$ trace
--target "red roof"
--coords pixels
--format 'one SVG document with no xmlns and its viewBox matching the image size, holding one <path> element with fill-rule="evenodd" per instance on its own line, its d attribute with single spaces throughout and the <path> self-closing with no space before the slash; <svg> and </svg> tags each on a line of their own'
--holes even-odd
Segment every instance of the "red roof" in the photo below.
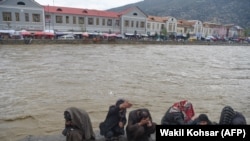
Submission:
<svg viewBox="0 0 250 141">
<path fill-rule="evenodd" d="M 73 8 L 69 7 L 53 6 L 44 6 L 44 8 L 45 12 L 50 13 L 55 13 L 68 14 L 77 15 L 90 16 L 107 17 L 114 18 L 118 18 L 118 13 L 109 11 L 105 11 L 90 9 Z"/>
</svg>

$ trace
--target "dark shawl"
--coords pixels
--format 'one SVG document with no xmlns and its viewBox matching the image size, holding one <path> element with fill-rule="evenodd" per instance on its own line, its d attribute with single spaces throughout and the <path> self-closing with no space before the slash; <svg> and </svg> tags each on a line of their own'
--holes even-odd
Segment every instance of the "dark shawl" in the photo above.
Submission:
<svg viewBox="0 0 250 141">
<path fill-rule="evenodd" d="M 109 108 L 109 110 L 103 123 L 102 121 L 99 126 L 101 135 L 105 135 L 107 132 L 116 127 L 119 126 L 119 122 L 123 122 L 123 125 L 125 125 L 127 121 L 126 114 L 126 109 L 124 109 L 121 111 L 119 106 L 125 101 L 123 100 L 118 100 L 115 105 L 111 105 Z"/>
<path fill-rule="evenodd" d="M 83 136 L 84 139 L 90 139 L 94 137 L 95 137 L 95 133 L 93 131 L 92 124 L 90 118 L 88 114 L 85 110 L 76 108 L 74 107 L 69 107 L 71 108 L 67 108 L 65 111 L 69 112 L 72 120 L 72 122 L 80 131 Z"/>
</svg>

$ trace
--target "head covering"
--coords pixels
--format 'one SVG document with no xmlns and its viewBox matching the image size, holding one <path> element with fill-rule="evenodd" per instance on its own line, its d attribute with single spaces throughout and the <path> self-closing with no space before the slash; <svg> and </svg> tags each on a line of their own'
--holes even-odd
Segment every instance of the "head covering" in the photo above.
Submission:
<svg viewBox="0 0 250 141">
<path fill-rule="evenodd" d="M 232 121 L 232 120 L 235 116 L 236 114 L 234 110 L 231 106 L 226 106 L 222 109 L 221 114 L 219 124 L 228 125 L 230 125 Z"/>
<path fill-rule="evenodd" d="M 226 125 L 246 125 L 246 120 L 242 113 L 236 111 L 230 106 L 225 106 L 222 110 L 220 119 L 219 124 Z"/>
<path fill-rule="evenodd" d="M 116 106 L 118 106 L 126 101 L 123 99 L 118 99 L 116 102 Z"/>
<path fill-rule="evenodd" d="M 74 107 L 70 107 L 65 110 L 65 113 L 69 113 L 70 115 L 71 122 L 83 133 L 85 139 L 90 139 L 96 136 L 95 135 L 95 134 L 93 130 L 92 125 L 90 118 L 88 114 L 85 110 Z"/>
<path fill-rule="evenodd" d="M 186 122 L 190 121 L 195 114 L 194 111 L 192 104 L 193 103 L 188 102 L 188 100 L 183 100 L 178 102 L 177 102 L 173 104 L 172 108 L 176 110 L 177 111 L 182 112 L 184 114 L 185 120 Z"/>
<path fill-rule="evenodd" d="M 211 125 L 214 123 L 211 122 L 206 114 L 200 114 L 198 118 L 198 122 L 201 123 L 202 122 L 206 122 L 207 125 Z"/>
</svg>

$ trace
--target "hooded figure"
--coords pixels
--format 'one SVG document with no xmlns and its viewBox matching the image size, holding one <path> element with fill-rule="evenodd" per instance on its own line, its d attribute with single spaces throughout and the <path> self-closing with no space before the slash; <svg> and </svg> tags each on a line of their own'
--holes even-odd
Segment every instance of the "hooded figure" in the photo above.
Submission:
<svg viewBox="0 0 250 141">
<path fill-rule="evenodd" d="M 248 124 L 246 122 L 246 120 L 243 114 L 239 112 L 234 110 L 233 108 L 229 106 L 226 106 L 222 109 L 221 114 L 219 124 L 224 125 L 244 125 Z"/>
<path fill-rule="evenodd" d="M 192 118 L 195 114 L 193 108 L 192 103 L 191 103 L 186 100 L 182 100 L 184 101 L 177 102 L 175 103 L 170 107 L 162 118 L 161 123 L 163 125 L 179 125 L 190 124 L 190 123 L 192 120 Z"/>
<path fill-rule="evenodd" d="M 144 108 L 140 108 L 142 109 L 137 109 L 130 112 L 129 115 L 128 120 L 128 124 L 126 128 L 127 140 L 130 141 L 149 141 L 150 135 L 154 133 L 156 130 L 156 123 L 152 121 L 152 118 L 150 113 L 148 109 Z"/>
<path fill-rule="evenodd" d="M 131 107 L 132 105 L 126 100 L 122 99 L 118 99 L 115 105 L 111 105 L 104 121 L 99 124 L 100 132 L 100 134 L 104 136 L 105 137 L 107 141 L 110 140 L 118 140 L 118 137 L 122 135 L 124 135 L 124 127 L 127 121 L 126 114 L 126 109 Z"/>
<path fill-rule="evenodd" d="M 197 118 L 192 121 L 193 122 L 189 124 L 191 125 L 213 125 L 213 123 L 211 122 L 206 114 L 200 114 Z"/>
<path fill-rule="evenodd" d="M 74 107 L 69 107 L 71 108 L 67 108 L 64 112 L 65 124 L 65 128 L 62 133 L 62 134 L 66 136 L 66 141 L 76 141 L 91 140 L 95 140 L 95 134 L 93 131 L 92 124 L 90 118 L 88 114 L 85 110 L 76 108 Z"/>
</svg>

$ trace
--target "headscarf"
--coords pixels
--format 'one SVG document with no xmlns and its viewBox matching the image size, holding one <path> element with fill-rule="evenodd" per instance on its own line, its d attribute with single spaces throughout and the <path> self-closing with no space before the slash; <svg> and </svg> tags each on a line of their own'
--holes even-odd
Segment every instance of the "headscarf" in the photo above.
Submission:
<svg viewBox="0 0 250 141">
<path fill-rule="evenodd" d="M 88 114 L 85 110 L 76 108 L 74 107 L 69 107 L 71 108 L 67 108 L 65 111 L 69 112 L 71 119 L 72 123 L 83 133 L 85 139 L 92 139 L 90 138 L 95 137 L 95 133 L 93 131 L 92 124 L 90 118 Z"/>
<path fill-rule="evenodd" d="M 194 111 L 192 104 L 193 103 L 191 103 L 186 100 L 182 100 L 184 101 L 180 101 L 173 104 L 170 110 L 170 114 L 172 112 L 182 112 L 184 114 L 184 118 L 185 122 L 186 122 L 190 121 L 195 114 Z"/>
</svg>

